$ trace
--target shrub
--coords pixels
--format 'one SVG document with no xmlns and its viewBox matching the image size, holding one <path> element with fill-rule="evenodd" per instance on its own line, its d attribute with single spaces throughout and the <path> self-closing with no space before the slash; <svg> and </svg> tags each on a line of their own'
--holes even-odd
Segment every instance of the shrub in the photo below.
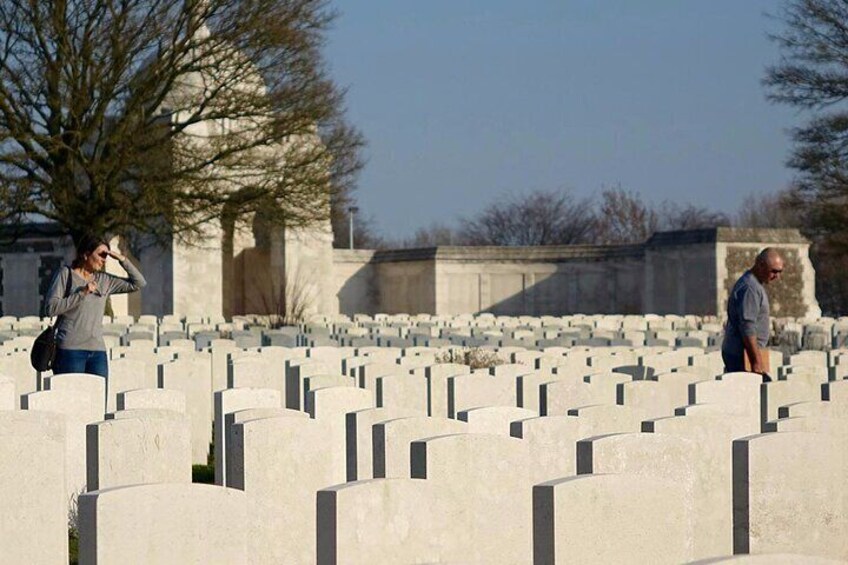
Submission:
<svg viewBox="0 0 848 565">
<path fill-rule="evenodd" d="M 470 348 L 455 348 L 449 349 L 437 355 L 436 360 L 437 363 L 451 363 L 467 365 L 472 369 L 488 368 L 503 364 L 504 360 L 500 358 L 496 352 L 491 350 L 486 350 L 476 347 Z"/>
</svg>

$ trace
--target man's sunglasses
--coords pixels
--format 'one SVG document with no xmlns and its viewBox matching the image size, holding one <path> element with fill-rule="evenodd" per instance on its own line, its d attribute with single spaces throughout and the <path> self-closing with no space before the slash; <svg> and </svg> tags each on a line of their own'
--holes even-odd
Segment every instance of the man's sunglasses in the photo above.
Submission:
<svg viewBox="0 0 848 565">
<path fill-rule="evenodd" d="M 783 271 L 783 269 L 772 269 L 769 271 L 773 274 L 781 274 Z"/>
</svg>

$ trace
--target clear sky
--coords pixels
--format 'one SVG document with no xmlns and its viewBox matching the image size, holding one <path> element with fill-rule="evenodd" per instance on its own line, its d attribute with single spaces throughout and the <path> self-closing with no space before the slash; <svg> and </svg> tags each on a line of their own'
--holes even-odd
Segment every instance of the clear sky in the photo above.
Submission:
<svg viewBox="0 0 848 565">
<path fill-rule="evenodd" d="M 508 193 L 567 188 L 584 197 L 618 184 L 650 201 L 669 200 L 733 212 L 746 195 L 785 188 L 793 174 L 784 165 L 791 147 L 787 130 L 801 121 L 795 110 L 767 103 L 761 82 L 765 67 L 778 61 L 777 46 L 766 35 L 781 29 L 780 22 L 766 16 L 780 10 L 780 0 L 426 0 L 414 2 L 393 0 L 360 0 L 335 3 L 342 13 L 330 35 L 326 55 L 337 83 L 348 87 L 348 119 L 362 130 L 369 144 L 357 194 L 362 212 L 373 217 L 381 234 L 400 238 L 434 222 L 453 224 Z"/>
</svg>

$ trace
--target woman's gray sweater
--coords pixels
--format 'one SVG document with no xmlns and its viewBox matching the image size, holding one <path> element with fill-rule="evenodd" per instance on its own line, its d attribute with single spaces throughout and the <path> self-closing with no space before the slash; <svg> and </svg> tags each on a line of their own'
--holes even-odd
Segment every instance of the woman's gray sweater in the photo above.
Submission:
<svg viewBox="0 0 848 565">
<path fill-rule="evenodd" d="M 112 294 L 135 292 L 145 286 L 146 282 L 142 274 L 128 259 L 119 263 L 130 276 L 126 279 L 103 272 L 95 272 L 93 280 L 97 286 L 97 292 L 86 294 L 82 292 L 87 285 L 87 281 L 68 267 L 62 267 L 54 278 L 46 297 L 46 315 L 51 316 L 62 316 L 57 327 L 56 338 L 58 348 L 76 350 L 105 351 L 105 345 L 102 332 L 102 323 L 107 297 Z M 64 298 L 69 274 L 71 278 L 70 294 Z"/>
</svg>

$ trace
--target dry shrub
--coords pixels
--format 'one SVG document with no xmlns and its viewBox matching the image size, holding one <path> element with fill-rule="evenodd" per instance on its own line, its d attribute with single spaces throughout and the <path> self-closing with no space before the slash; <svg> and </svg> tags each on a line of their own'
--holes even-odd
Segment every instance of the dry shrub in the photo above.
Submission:
<svg viewBox="0 0 848 565">
<path fill-rule="evenodd" d="M 496 352 L 478 347 L 455 348 L 444 351 L 436 356 L 436 363 L 448 363 L 468 365 L 472 369 L 490 368 L 499 365 L 504 364 L 504 360 L 500 358 Z"/>
</svg>

